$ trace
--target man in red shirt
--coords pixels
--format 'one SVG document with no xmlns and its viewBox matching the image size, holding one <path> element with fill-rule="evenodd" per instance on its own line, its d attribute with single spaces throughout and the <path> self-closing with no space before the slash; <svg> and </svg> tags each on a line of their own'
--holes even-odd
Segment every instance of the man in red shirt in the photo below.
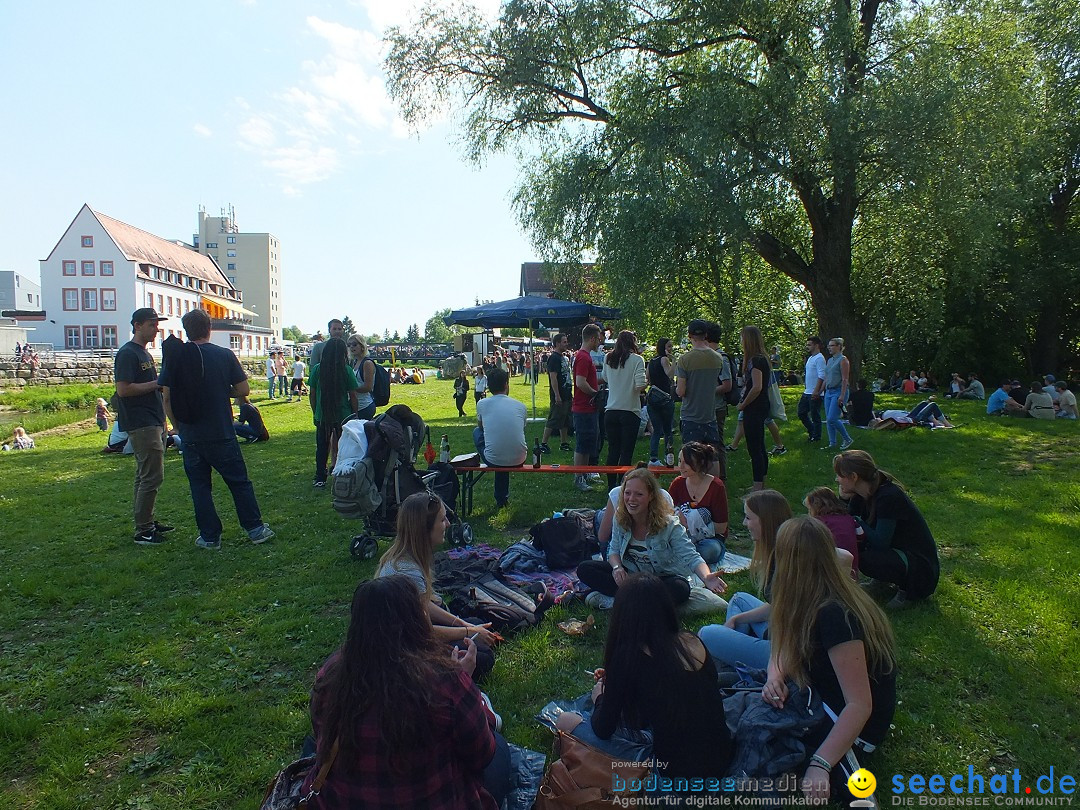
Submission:
<svg viewBox="0 0 1080 810">
<path fill-rule="evenodd" d="M 594 398 L 599 388 L 595 364 L 590 353 L 598 348 L 602 341 L 602 332 L 596 324 L 587 324 L 582 331 L 582 346 L 574 355 L 572 366 L 574 389 L 572 411 L 575 433 L 575 447 L 574 462 L 576 466 L 589 465 L 591 457 L 597 456 L 599 451 L 599 430 L 598 411 Z M 582 475 L 575 475 L 574 487 L 582 491 L 591 491 L 587 479 Z"/>
</svg>

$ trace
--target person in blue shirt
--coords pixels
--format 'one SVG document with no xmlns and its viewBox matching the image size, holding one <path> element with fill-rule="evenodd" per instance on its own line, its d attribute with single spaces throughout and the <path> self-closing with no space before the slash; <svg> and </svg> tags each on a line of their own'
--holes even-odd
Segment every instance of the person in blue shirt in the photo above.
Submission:
<svg viewBox="0 0 1080 810">
<path fill-rule="evenodd" d="M 987 415 L 1003 415 L 1010 410 L 1022 408 L 1020 404 L 1011 399 L 1011 381 L 1007 380 L 1001 383 L 998 389 L 991 393 L 987 401 Z M 1009 407 L 1010 401 L 1014 407 Z"/>
</svg>

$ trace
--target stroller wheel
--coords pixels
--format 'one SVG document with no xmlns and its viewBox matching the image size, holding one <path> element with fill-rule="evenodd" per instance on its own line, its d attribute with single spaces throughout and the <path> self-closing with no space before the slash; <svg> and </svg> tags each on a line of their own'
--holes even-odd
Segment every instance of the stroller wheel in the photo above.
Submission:
<svg viewBox="0 0 1080 810">
<path fill-rule="evenodd" d="M 374 558 L 378 551 L 378 544 L 376 540 L 368 535 L 357 535 L 352 538 L 350 545 L 350 552 L 353 558 L 361 560 L 368 560 Z"/>
<path fill-rule="evenodd" d="M 473 532 L 470 524 L 463 522 L 460 527 L 462 545 L 471 545 L 473 541 Z"/>
</svg>

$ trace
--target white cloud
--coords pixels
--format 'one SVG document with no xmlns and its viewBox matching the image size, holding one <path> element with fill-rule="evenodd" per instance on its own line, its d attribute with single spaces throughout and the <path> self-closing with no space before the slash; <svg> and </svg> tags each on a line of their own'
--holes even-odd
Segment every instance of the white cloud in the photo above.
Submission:
<svg viewBox="0 0 1080 810">
<path fill-rule="evenodd" d="M 266 117 L 254 116 L 245 121 L 239 128 L 239 136 L 243 145 L 259 149 L 269 149 L 274 145 L 276 138 L 273 124 Z"/>
<path fill-rule="evenodd" d="M 212 136 L 212 129 L 201 123 L 197 123 L 193 125 L 193 131 L 201 137 L 208 138 Z"/>
</svg>

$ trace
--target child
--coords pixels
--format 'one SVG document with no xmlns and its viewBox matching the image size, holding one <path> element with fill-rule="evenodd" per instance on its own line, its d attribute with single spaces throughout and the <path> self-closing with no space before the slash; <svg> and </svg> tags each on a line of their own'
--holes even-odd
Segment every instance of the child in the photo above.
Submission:
<svg viewBox="0 0 1080 810">
<path fill-rule="evenodd" d="M 13 441 L 11 445 L 4 445 L 4 449 L 18 450 L 33 449 L 35 446 L 34 440 L 28 435 L 22 426 L 16 426 L 13 432 Z"/>
<path fill-rule="evenodd" d="M 100 432 L 109 431 L 109 419 L 111 415 L 108 409 L 105 398 L 97 398 L 96 422 Z"/>
<path fill-rule="evenodd" d="M 858 580 L 858 536 L 861 532 L 858 528 L 854 518 L 849 513 L 848 507 L 830 487 L 821 486 L 810 491 L 802 502 L 809 514 L 827 526 L 833 537 L 837 549 L 847 552 L 851 557 L 850 561 L 852 577 Z"/>
</svg>

